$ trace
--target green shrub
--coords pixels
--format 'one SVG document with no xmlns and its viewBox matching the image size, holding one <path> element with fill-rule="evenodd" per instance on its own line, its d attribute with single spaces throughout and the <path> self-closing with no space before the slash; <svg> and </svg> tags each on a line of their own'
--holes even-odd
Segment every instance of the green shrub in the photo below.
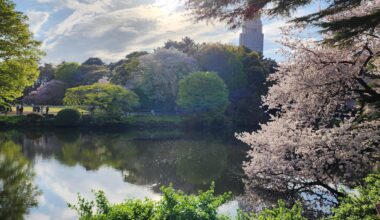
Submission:
<svg viewBox="0 0 380 220">
<path fill-rule="evenodd" d="M 80 112 L 76 109 L 65 109 L 61 110 L 57 113 L 56 120 L 57 125 L 62 126 L 78 125 L 80 118 Z"/>
<path fill-rule="evenodd" d="M 14 116 L 0 115 L 0 126 L 14 126 L 22 124 L 24 121 L 25 123 L 26 116 L 22 115 L 23 116 Z"/>
<path fill-rule="evenodd" d="M 380 219 L 380 218 L 377 214 L 376 208 L 376 204 L 380 204 L 380 173 L 379 171 L 374 174 L 369 175 L 365 180 L 364 178 L 365 184 L 356 188 L 353 193 L 346 193 L 346 197 L 342 197 L 339 207 L 333 209 L 333 216 L 329 219 L 334 220 L 346 219 L 351 220 L 369 220 Z"/>
<path fill-rule="evenodd" d="M 120 204 L 113 205 L 109 203 L 103 192 L 100 191 L 95 193 L 96 201 L 88 201 L 79 195 L 78 196 L 79 201 L 77 205 L 69 204 L 69 207 L 76 210 L 82 220 L 117 220 L 121 219 L 125 220 L 146 219 L 168 219 L 191 220 L 201 220 L 224 219 L 226 218 L 217 215 L 217 208 L 228 201 L 232 197 L 229 193 L 219 196 L 214 196 L 214 186 L 209 190 L 198 195 L 186 195 L 182 192 L 176 191 L 171 187 L 162 187 L 163 196 L 160 201 L 155 201 L 147 199 L 143 201 L 139 200 L 128 200 Z M 93 210 L 95 206 L 97 210 Z"/>
<path fill-rule="evenodd" d="M 40 121 L 44 118 L 41 114 L 35 113 L 30 113 L 26 115 L 27 120 L 30 122 L 36 122 Z"/>
<path fill-rule="evenodd" d="M 245 213 L 241 212 L 239 212 L 237 220 L 305 220 L 307 219 L 302 216 L 303 209 L 301 204 L 297 203 L 290 209 L 287 208 L 284 201 L 279 201 L 278 203 L 278 207 L 271 209 L 265 209 L 259 214 L 255 214 L 249 215 Z"/>
</svg>

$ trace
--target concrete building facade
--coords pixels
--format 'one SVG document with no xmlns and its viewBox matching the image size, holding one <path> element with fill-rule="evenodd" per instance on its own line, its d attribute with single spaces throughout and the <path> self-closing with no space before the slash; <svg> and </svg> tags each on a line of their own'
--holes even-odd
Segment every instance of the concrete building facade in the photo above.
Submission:
<svg viewBox="0 0 380 220">
<path fill-rule="evenodd" d="M 257 17 L 251 20 L 247 21 L 245 21 L 243 25 L 242 32 L 240 35 L 239 45 L 244 46 L 254 51 L 258 52 L 263 53 L 264 41 L 263 27 L 261 19 L 261 16 L 257 16 Z"/>
</svg>

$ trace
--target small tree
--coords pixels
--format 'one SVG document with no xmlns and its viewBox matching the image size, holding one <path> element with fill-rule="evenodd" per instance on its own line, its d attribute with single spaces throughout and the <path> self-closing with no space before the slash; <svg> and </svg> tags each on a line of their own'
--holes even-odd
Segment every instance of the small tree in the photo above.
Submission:
<svg viewBox="0 0 380 220">
<path fill-rule="evenodd" d="M 117 116 L 118 117 L 125 112 L 131 110 L 139 104 L 139 100 L 137 95 L 133 92 L 125 89 L 123 87 L 111 84 L 95 84 L 87 86 L 81 86 L 69 89 L 67 91 L 65 95 L 64 102 L 65 105 L 78 106 L 82 108 L 87 108 L 91 111 L 97 111 L 102 114 Z"/>
<path fill-rule="evenodd" d="M 229 104 L 228 97 L 228 90 L 224 82 L 216 73 L 212 72 L 195 72 L 188 76 L 184 79 L 180 81 L 178 97 L 177 102 L 179 106 L 196 115 L 202 114 L 206 113 L 205 116 L 212 116 L 213 119 L 218 118 L 224 113 L 227 108 Z"/>
</svg>

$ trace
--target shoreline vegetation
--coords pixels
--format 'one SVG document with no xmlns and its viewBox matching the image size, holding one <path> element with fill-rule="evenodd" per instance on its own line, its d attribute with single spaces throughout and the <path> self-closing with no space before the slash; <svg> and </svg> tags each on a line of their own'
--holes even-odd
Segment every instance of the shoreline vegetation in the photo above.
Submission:
<svg viewBox="0 0 380 220">
<path fill-rule="evenodd" d="M 187 117 L 178 115 L 133 115 L 125 116 L 119 119 L 107 120 L 86 114 L 82 114 L 79 121 L 74 124 L 66 124 L 62 125 L 57 122 L 56 115 L 52 114 L 45 115 L 36 113 L 31 113 L 24 115 L 0 115 L 0 128 L 4 129 L 7 128 L 11 129 L 18 128 L 40 128 L 59 127 L 63 128 L 100 127 L 137 128 L 135 129 L 150 128 L 185 128 L 191 126 L 186 123 L 187 121 Z M 30 116 L 38 116 L 35 118 Z"/>
</svg>

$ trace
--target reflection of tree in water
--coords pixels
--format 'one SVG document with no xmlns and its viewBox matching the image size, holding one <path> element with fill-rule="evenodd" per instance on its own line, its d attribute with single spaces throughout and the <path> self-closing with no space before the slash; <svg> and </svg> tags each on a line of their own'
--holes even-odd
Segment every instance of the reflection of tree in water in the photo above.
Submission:
<svg viewBox="0 0 380 220">
<path fill-rule="evenodd" d="M 219 179 L 223 172 L 226 168 L 227 162 L 227 149 L 219 143 L 212 142 L 208 141 L 181 141 L 180 146 L 177 150 L 176 167 L 177 173 L 183 180 L 187 182 L 192 183 L 199 185 L 206 185 L 215 180 Z"/>
<path fill-rule="evenodd" d="M 23 216 L 28 213 L 29 209 L 37 205 L 37 198 L 40 193 L 33 182 L 34 174 L 32 165 L 23 155 L 21 151 L 21 147 L 10 141 L 1 142 L 0 140 L 0 219 L 23 219 Z"/>
<path fill-rule="evenodd" d="M 180 132 L 112 132 L 108 133 L 92 131 L 64 131 L 58 130 L 43 132 L 42 136 L 19 134 L 22 138 L 17 138 L 18 142 L 23 145 L 23 152 L 32 159 L 39 155 L 48 158 L 54 157 L 63 164 L 70 166 L 80 165 L 89 170 L 97 170 L 103 166 L 112 167 L 120 171 L 125 181 L 140 185 L 155 185 L 154 190 L 159 191 L 159 186 L 172 184 L 176 188 L 188 192 L 195 192 L 201 189 L 207 189 L 212 181 L 216 181 L 216 192 L 233 191 L 238 194 L 242 192 L 241 174 L 242 176 L 241 162 L 244 157 L 244 149 L 238 148 L 235 144 L 227 143 L 211 135 L 184 135 Z M 33 139 L 27 138 L 33 136 Z"/>
</svg>

